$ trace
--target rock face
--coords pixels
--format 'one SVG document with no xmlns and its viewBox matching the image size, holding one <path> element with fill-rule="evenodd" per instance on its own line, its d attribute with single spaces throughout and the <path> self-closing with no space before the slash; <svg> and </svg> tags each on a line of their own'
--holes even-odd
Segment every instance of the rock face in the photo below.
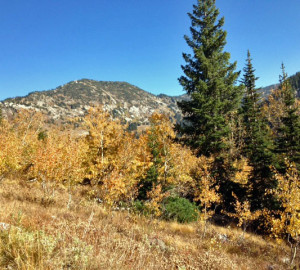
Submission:
<svg viewBox="0 0 300 270">
<path fill-rule="evenodd" d="M 26 109 L 34 109 L 47 114 L 54 121 L 59 121 L 64 122 L 73 117 L 83 116 L 91 106 L 103 105 L 104 109 L 108 111 L 115 117 L 119 118 L 125 122 L 132 123 L 139 125 L 148 125 L 148 117 L 155 111 L 169 115 L 174 122 L 182 119 L 181 113 L 177 105 L 177 101 L 187 98 L 185 95 L 174 97 L 163 95 L 156 96 L 126 82 L 109 82 L 84 79 L 76 81 L 72 81 L 53 90 L 33 92 L 23 97 L 9 98 L 0 103 L 4 113 L 10 114 L 21 108 Z"/>
</svg>

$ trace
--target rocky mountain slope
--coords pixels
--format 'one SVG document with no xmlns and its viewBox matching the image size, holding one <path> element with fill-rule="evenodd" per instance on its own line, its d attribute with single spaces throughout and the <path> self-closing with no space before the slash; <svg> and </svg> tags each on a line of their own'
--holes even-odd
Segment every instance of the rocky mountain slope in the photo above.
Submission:
<svg viewBox="0 0 300 270">
<path fill-rule="evenodd" d="M 64 122 L 71 118 L 84 115 L 91 106 L 103 105 L 104 109 L 110 112 L 113 116 L 121 119 L 125 122 L 132 123 L 139 125 L 147 125 L 149 116 L 155 111 L 169 115 L 173 121 L 181 121 L 181 114 L 177 104 L 178 100 L 185 98 L 185 96 L 172 97 L 165 95 L 160 95 L 156 96 L 126 82 L 108 82 L 83 79 L 76 81 L 72 81 L 53 90 L 34 92 L 30 93 L 26 96 L 6 99 L 1 103 L 4 113 L 11 114 L 15 111 L 22 108 L 29 109 L 34 109 L 42 112 L 48 114 L 51 119 L 58 121 Z"/>
<path fill-rule="evenodd" d="M 92 106 L 102 105 L 104 109 L 110 112 L 113 117 L 121 119 L 124 122 L 129 123 L 129 127 L 134 129 L 138 126 L 148 125 L 148 118 L 154 111 L 169 115 L 173 122 L 178 122 L 182 120 L 182 115 L 180 110 L 177 105 L 178 100 L 187 99 L 187 95 L 175 96 L 169 96 L 162 94 L 157 96 L 143 90 L 135 86 L 125 82 L 98 81 L 86 79 L 76 81 L 72 81 L 53 90 L 32 92 L 23 97 L 10 98 L 0 102 L 0 106 L 4 114 L 9 115 L 20 109 L 34 109 L 47 114 L 52 121 L 67 122 L 70 118 L 79 117 L 87 113 L 88 109 Z M 292 85 L 297 91 L 300 98 L 300 71 L 294 75 L 290 77 Z M 271 90 L 278 87 L 278 83 L 261 89 L 262 97 L 267 97 Z"/>
<path fill-rule="evenodd" d="M 295 90 L 297 94 L 297 97 L 300 98 L 300 72 L 297 72 L 297 73 L 289 77 L 290 81 L 290 82 L 292 86 Z M 263 97 L 267 97 L 270 94 L 271 90 L 276 89 L 279 87 L 279 83 L 275 84 L 274 84 L 261 88 L 260 90 L 262 94 Z"/>
</svg>

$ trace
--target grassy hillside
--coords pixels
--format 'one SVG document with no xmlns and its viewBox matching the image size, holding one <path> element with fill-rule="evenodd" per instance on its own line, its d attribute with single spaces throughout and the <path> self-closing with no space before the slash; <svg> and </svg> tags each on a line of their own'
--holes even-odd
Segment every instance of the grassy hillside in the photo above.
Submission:
<svg viewBox="0 0 300 270">
<path fill-rule="evenodd" d="M 289 251 L 288 247 L 283 244 L 277 244 L 270 240 L 250 234 L 242 236 L 242 232 L 233 226 L 225 228 L 209 225 L 204 236 L 203 224 L 199 221 L 188 225 L 142 217 L 130 212 L 126 209 L 110 210 L 97 202 L 88 199 L 88 187 L 76 187 L 70 193 L 63 187 L 50 185 L 46 186 L 36 182 L 30 182 L 19 179 L 2 179 L 0 186 L 0 269 L 148 269 L 235 269 L 239 270 L 248 269 L 289 269 L 288 263 Z"/>
</svg>

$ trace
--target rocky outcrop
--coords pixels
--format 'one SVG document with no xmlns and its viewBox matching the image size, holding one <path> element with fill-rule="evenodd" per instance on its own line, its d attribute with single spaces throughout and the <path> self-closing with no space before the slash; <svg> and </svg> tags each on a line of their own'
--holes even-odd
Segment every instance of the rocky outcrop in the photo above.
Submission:
<svg viewBox="0 0 300 270">
<path fill-rule="evenodd" d="M 54 121 L 59 121 L 63 122 L 67 121 L 71 118 L 83 116 L 91 106 L 96 106 L 101 105 L 115 117 L 120 119 L 125 122 L 130 123 L 135 123 L 138 125 L 147 125 L 149 115 L 156 111 L 168 115 L 174 122 L 182 120 L 181 113 L 177 105 L 177 101 L 187 97 L 183 96 L 173 97 L 165 95 L 160 95 L 156 96 L 126 82 L 108 82 L 83 79 L 76 81 L 72 81 L 53 90 L 33 92 L 23 97 L 10 98 L 3 101 L 1 105 L 5 114 L 11 114 L 20 109 L 33 109 L 45 113 Z"/>
</svg>

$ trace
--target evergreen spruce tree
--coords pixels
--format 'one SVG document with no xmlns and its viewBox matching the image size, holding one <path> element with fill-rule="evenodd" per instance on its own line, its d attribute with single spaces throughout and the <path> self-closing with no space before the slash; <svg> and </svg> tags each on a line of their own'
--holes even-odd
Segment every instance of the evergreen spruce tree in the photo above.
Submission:
<svg viewBox="0 0 300 270">
<path fill-rule="evenodd" d="M 237 109 L 240 103 L 241 95 L 241 87 L 235 85 L 239 75 L 236 71 L 236 62 L 230 64 L 230 54 L 224 51 L 227 33 L 222 28 L 224 24 L 224 17 L 218 19 L 219 11 L 216 7 L 215 0 L 198 0 L 196 5 L 193 6 L 193 12 L 188 14 L 191 20 L 191 28 L 190 26 L 191 37 L 185 36 L 185 39 L 188 45 L 192 50 L 192 54 L 183 53 L 183 57 L 186 63 L 182 68 L 184 75 L 179 78 L 180 83 L 189 96 L 189 99 L 178 103 L 179 106 L 184 116 L 182 123 L 178 130 L 186 144 L 194 148 L 198 156 L 203 155 L 215 157 L 212 173 L 216 180 L 221 195 L 223 200 L 223 209 L 230 209 L 230 203 L 234 201 L 232 193 L 240 193 L 240 186 L 236 183 L 231 181 L 234 174 L 233 159 L 230 154 L 231 130 L 230 126 L 232 115 Z"/>
<path fill-rule="evenodd" d="M 152 165 L 147 172 L 146 177 L 140 181 L 139 186 L 138 200 L 146 200 L 147 198 L 147 194 L 153 187 L 153 185 L 156 185 L 158 181 L 159 171 L 162 162 L 160 156 L 160 151 L 158 143 L 157 136 L 154 131 L 154 127 L 152 125 L 151 130 L 152 131 L 149 135 L 149 139 L 148 146 L 150 150 L 152 157 Z"/>
<path fill-rule="evenodd" d="M 282 64 L 282 75 L 280 75 L 280 90 L 283 94 L 283 102 L 285 110 L 285 114 L 281 117 L 281 124 L 277 133 L 278 135 L 276 146 L 277 153 L 280 155 L 281 163 L 279 168 L 285 171 L 285 165 L 284 158 L 286 158 L 291 162 L 295 162 L 298 168 L 300 169 L 300 118 L 298 113 L 297 115 L 297 110 L 298 110 L 296 102 L 296 92 L 291 85 L 290 81 L 287 74 L 285 70 L 284 64 Z"/>
<path fill-rule="evenodd" d="M 228 148 L 227 140 L 230 133 L 230 128 L 228 122 L 229 114 L 237 108 L 240 98 L 240 88 L 234 85 L 240 73 L 235 72 L 236 62 L 232 64 L 229 62 L 230 58 L 230 54 L 223 51 L 226 43 L 226 32 L 221 28 L 224 24 L 224 17 L 218 20 L 219 12 L 215 5 L 215 0 L 198 0 L 197 5 L 193 5 L 194 11 L 188 14 L 192 22 L 191 31 L 191 37 L 185 36 L 185 40 L 192 50 L 192 55 L 184 53 L 183 57 L 186 63 L 182 68 L 185 75 L 178 79 L 180 83 L 191 99 L 177 103 L 184 114 L 184 122 L 179 130 L 184 136 L 188 144 L 197 149 L 199 155 L 204 154 L 208 156 L 212 154 L 220 154 L 220 152 Z"/>
<path fill-rule="evenodd" d="M 248 50 L 246 64 L 244 71 L 243 79 L 240 81 L 243 83 L 245 91 L 240 112 L 242 117 L 242 122 L 245 130 L 244 145 L 242 152 L 249 160 L 250 165 L 254 168 L 249 178 L 247 191 L 251 201 L 253 211 L 265 207 L 272 207 L 272 199 L 268 196 L 265 195 L 266 190 L 274 187 L 274 182 L 272 179 L 272 173 L 271 166 L 273 163 L 273 143 L 267 127 L 267 122 L 262 117 L 260 109 L 260 95 L 255 85 L 255 82 L 258 78 L 254 75 L 255 70 L 253 67 L 250 53 Z"/>
</svg>

